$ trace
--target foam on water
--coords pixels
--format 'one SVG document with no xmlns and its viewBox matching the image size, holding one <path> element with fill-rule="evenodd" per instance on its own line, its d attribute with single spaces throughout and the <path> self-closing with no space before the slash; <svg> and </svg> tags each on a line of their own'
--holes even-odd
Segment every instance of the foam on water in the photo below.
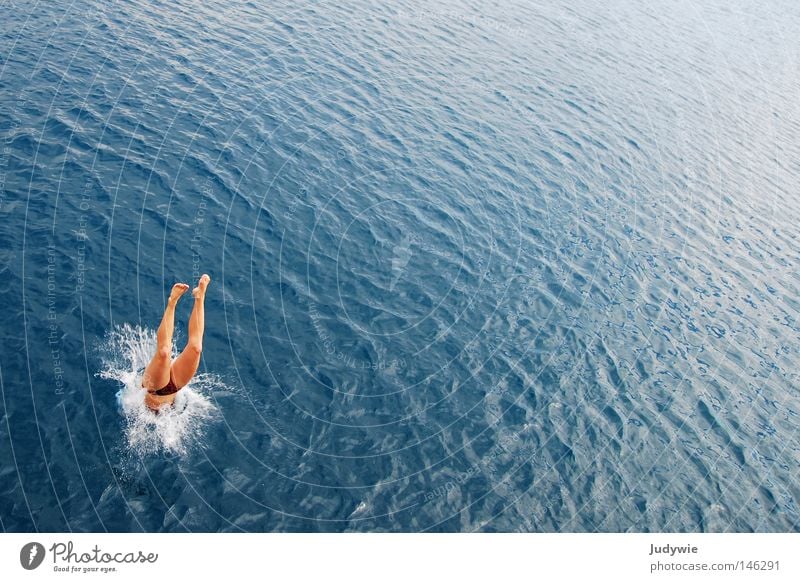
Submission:
<svg viewBox="0 0 800 582">
<path fill-rule="evenodd" d="M 213 374 L 201 373 L 196 375 L 189 384 L 178 392 L 173 406 L 163 408 L 156 414 L 144 404 L 145 391 L 141 387 L 141 379 L 143 371 L 155 351 L 157 343 L 155 330 L 124 324 L 107 333 L 103 347 L 103 369 L 97 374 L 101 377 L 117 381 L 122 385 L 116 396 L 126 424 L 124 431 L 130 451 L 142 454 L 150 454 L 162 451 L 185 455 L 191 445 L 201 443 L 202 431 L 217 409 L 206 394 L 213 389 L 225 388 L 224 382 Z"/>
</svg>

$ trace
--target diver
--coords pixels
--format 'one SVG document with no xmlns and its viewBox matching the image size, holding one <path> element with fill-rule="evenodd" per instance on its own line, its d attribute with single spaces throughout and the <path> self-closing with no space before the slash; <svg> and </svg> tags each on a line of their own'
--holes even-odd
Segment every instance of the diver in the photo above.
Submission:
<svg viewBox="0 0 800 582">
<path fill-rule="evenodd" d="M 172 356 L 175 307 L 179 299 L 190 287 L 184 283 L 176 283 L 173 287 L 163 316 L 157 332 L 157 351 L 144 371 L 141 385 L 146 390 L 145 403 L 150 409 L 157 411 L 163 406 L 171 405 L 175 401 L 176 393 L 188 383 L 197 371 L 201 357 L 204 328 L 204 302 L 206 289 L 211 279 L 207 274 L 203 274 L 193 291 L 194 305 L 190 316 L 188 330 L 189 335 L 187 343 L 183 350 L 173 361 Z"/>
</svg>

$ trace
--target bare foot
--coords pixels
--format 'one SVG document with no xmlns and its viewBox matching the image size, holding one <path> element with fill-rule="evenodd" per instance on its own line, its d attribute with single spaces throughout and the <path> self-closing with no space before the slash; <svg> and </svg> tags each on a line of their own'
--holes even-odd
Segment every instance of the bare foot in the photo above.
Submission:
<svg viewBox="0 0 800 582">
<path fill-rule="evenodd" d="M 173 287 L 170 294 L 169 301 L 176 304 L 179 299 L 189 288 L 188 284 L 182 283 L 176 283 Z"/>
<path fill-rule="evenodd" d="M 210 278 L 208 274 L 203 274 L 198 282 L 198 286 L 193 289 L 192 294 L 195 299 L 204 299 L 207 287 L 210 282 Z"/>
</svg>

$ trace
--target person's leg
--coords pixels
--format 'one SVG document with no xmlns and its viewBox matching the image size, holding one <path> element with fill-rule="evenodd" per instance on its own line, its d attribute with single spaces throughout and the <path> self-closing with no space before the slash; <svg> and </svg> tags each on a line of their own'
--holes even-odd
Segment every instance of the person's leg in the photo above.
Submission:
<svg viewBox="0 0 800 582">
<path fill-rule="evenodd" d="M 192 291 L 195 301 L 189 322 L 189 337 L 185 348 L 172 364 L 172 378 L 176 387 L 181 388 L 189 382 L 198 369 L 201 355 L 204 329 L 204 299 L 207 286 L 211 278 L 205 273 L 200 279 L 198 286 Z"/>
<path fill-rule="evenodd" d="M 172 340 L 174 328 L 174 315 L 176 305 L 179 299 L 188 288 L 187 284 L 177 283 L 173 287 L 163 316 L 157 332 L 157 349 L 155 355 L 145 369 L 142 380 L 142 386 L 147 389 L 159 389 L 165 386 L 169 380 L 172 349 Z"/>
</svg>

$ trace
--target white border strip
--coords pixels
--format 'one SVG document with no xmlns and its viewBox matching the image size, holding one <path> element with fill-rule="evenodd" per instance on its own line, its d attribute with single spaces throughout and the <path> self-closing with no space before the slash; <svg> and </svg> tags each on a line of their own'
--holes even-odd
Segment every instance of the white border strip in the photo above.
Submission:
<svg viewBox="0 0 800 582">
<path fill-rule="evenodd" d="M 209 576 L 233 576 L 240 580 L 322 580 L 329 582 L 440 580 L 543 580 L 570 579 L 628 581 L 689 579 L 694 580 L 800 580 L 799 534 L 4 534 L 0 536 L 0 574 L 4 580 L 47 580 L 51 579 L 137 581 L 152 579 L 207 580 Z M 35 541 L 46 549 L 40 565 L 29 572 L 20 564 L 23 557 L 30 560 L 30 546 Z"/>
</svg>

